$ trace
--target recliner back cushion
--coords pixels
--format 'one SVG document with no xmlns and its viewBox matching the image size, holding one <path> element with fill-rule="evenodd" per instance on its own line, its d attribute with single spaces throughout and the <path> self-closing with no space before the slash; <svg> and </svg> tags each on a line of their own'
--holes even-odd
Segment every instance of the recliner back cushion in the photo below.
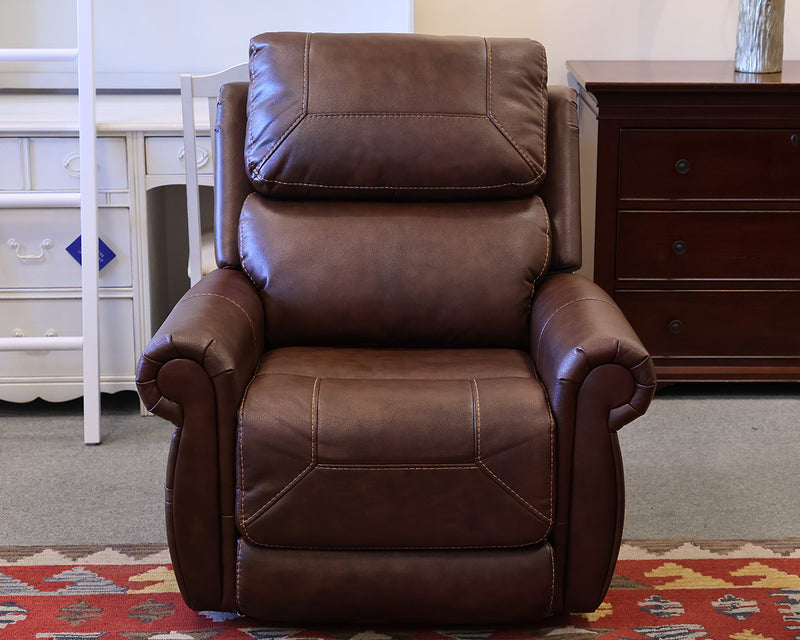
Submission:
<svg viewBox="0 0 800 640">
<path fill-rule="evenodd" d="M 528 327 L 533 285 L 546 269 L 549 259 L 550 238 L 547 212 L 539 196 L 509 200 L 450 203 L 322 202 L 273 200 L 254 193 L 246 199 L 240 219 L 240 250 L 242 267 L 262 293 L 265 308 L 268 346 L 311 345 L 392 346 L 493 346 L 526 348 L 529 340 Z"/>
<path fill-rule="evenodd" d="M 547 64 L 543 45 L 528 39 L 493 39 L 392 34 L 328 34 L 272 33 L 252 38 L 250 50 L 250 87 L 245 155 L 249 177 L 255 189 L 265 195 L 282 198 L 399 199 L 473 199 L 531 195 L 544 178 L 547 116 Z"/>
</svg>

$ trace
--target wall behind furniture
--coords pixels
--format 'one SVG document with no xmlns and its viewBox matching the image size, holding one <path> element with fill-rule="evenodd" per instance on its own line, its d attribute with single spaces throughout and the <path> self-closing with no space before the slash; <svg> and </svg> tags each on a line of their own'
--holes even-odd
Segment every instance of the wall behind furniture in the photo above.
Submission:
<svg viewBox="0 0 800 640">
<path fill-rule="evenodd" d="M 248 37 L 267 30 L 393 30 L 405 30 L 413 14 L 414 28 L 419 33 L 533 37 L 543 42 L 549 53 L 551 83 L 566 82 L 566 59 L 730 59 L 734 58 L 738 0 L 477 0 L 259 0 L 101 0 L 95 1 L 97 72 L 152 73 L 211 72 L 245 60 Z M 31 46 L 75 46 L 75 9 L 73 0 L 2 0 L 3 18 L 0 22 L 0 47 Z M 800 59 L 800 2 L 786 2 L 785 59 Z"/>
<path fill-rule="evenodd" d="M 159 76 L 169 75 L 171 84 L 177 89 L 179 73 L 211 73 L 247 60 L 249 38 L 258 33 L 281 30 L 310 31 L 408 31 L 413 29 L 413 0 L 248 0 L 95 0 L 95 31 L 96 67 L 98 74 L 137 74 L 150 77 L 154 84 L 163 81 Z M 75 0 L 1 0 L 3 15 L 0 25 L 0 47 L 75 47 L 76 15 Z M 62 72 L 72 67 L 50 64 L 46 66 L 16 67 L 16 71 L 31 70 Z"/>
<path fill-rule="evenodd" d="M 565 61 L 569 59 L 606 59 L 684 60 L 697 59 L 732 60 L 735 52 L 738 0 L 491 0 L 415 0 L 415 31 L 420 33 L 531 37 L 542 42 L 548 51 L 551 83 L 566 83 Z M 791 0 L 786 3 L 784 59 L 800 59 L 800 3 Z"/>
</svg>

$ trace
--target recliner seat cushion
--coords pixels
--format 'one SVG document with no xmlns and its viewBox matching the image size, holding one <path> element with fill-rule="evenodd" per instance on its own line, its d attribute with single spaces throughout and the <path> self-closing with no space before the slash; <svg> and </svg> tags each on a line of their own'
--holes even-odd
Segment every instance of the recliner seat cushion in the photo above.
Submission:
<svg viewBox="0 0 800 640">
<path fill-rule="evenodd" d="M 429 36 L 414 34 L 333 34 L 269 33 L 252 38 L 250 50 L 250 91 L 245 155 L 249 177 L 255 189 L 265 195 L 284 198 L 405 199 L 463 199 L 513 197 L 532 194 L 544 178 L 546 165 L 547 93 L 547 64 L 543 45 L 532 40 Z"/>
<path fill-rule="evenodd" d="M 245 396 L 239 419 L 237 518 L 242 535 L 256 545 L 283 548 L 355 549 L 492 548 L 526 546 L 542 541 L 551 527 L 553 496 L 553 425 L 542 388 L 527 353 L 514 350 L 386 350 L 297 347 L 268 352 Z"/>
</svg>

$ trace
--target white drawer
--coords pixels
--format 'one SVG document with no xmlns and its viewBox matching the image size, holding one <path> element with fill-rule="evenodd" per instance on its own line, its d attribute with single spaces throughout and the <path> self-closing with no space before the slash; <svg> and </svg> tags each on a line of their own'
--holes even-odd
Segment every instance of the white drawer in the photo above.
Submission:
<svg viewBox="0 0 800 640">
<path fill-rule="evenodd" d="M 31 209 L 27 210 L 0 210 L 0 288 L 34 288 L 79 287 L 81 283 L 81 266 L 65 249 L 80 235 L 80 215 L 78 209 Z M 117 255 L 100 270 L 99 284 L 104 287 L 128 287 L 132 285 L 129 212 L 127 208 L 119 207 L 99 208 L 98 224 L 99 238 Z"/>
<path fill-rule="evenodd" d="M 147 174 L 156 175 L 185 175 L 184 160 L 185 151 L 182 137 L 153 137 L 146 137 L 145 144 L 146 170 Z M 197 160 L 198 173 L 210 176 L 213 172 L 213 162 L 210 137 L 198 137 Z"/>
<path fill-rule="evenodd" d="M 81 299 L 42 299 L 22 300 L 2 300 L 3 312 L 0 316 L 0 337 L 13 337 L 20 334 L 29 337 L 53 335 L 64 336 L 81 335 Z M 133 304 L 131 299 L 100 299 L 100 376 L 132 377 L 135 370 L 135 357 L 133 341 Z M 10 351 L 0 353 L 0 379 L 39 377 L 53 378 L 69 376 L 82 376 L 82 355 L 80 351 Z"/>
<path fill-rule="evenodd" d="M 0 138 L 0 190 L 21 190 L 24 188 L 22 171 L 21 140 L 18 138 Z"/>
<path fill-rule="evenodd" d="M 35 190 L 76 190 L 80 189 L 79 142 L 77 138 L 30 138 L 30 156 L 31 188 Z M 97 179 L 98 189 L 103 191 L 128 190 L 126 143 L 123 137 L 102 137 L 97 139 Z"/>
</svg>

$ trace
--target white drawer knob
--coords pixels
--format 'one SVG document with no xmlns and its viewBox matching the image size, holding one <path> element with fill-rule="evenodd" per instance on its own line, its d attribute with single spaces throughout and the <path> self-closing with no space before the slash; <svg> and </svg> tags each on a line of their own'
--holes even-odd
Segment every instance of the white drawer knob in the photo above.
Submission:
<svg viewBox="0 0 800 640">
<path fill-rule="evenodd" d="M 48 250 L 53 248 L 54 245 L 51 239 L 44 239 L 40 244 L 41 250 L 39 254 L 23 254 L 24 249 L 16 239 L 10 238 L 7 242 L 8 247 L 15 251 L 16 258 L 22 261 L 36 261 L 45 259 L 45 252 Z"/>
<path fill-rule="evenodd" d="M 67 155 L 64 159 L 63 164 L 64 168 L 69 175 L 73 177 L 80 178 L 80 156 L 78 152 L 74 152 Z"/>
<path fill-rule="evenodd" d="M 196 165 L 198 169 L 203 167 L 209 162 L 210 156 L 209 152 L 205 148 L 198 146 L 196 149 Z M 185 147 L 181 147 L 178 154 L 178 160 L 182 163 L 184 162 L 185 154 Z"/>
<path fill-rule="evenodd" d="M 44 333 L 45 337 L 57 337 L 58 335 L 57 331 L 54 329 L 50 328 Z"/>
<path fill-rule="evenodd" d="M 80 154 L 77 152 L 73 152 L 66 156 L 63 161 L 63 165 L 66 172 L 71 176 L 75 178 L 80 178 Z M 99 164 L 97 166 L 99 170 Z"/>
<path fill-rule="evenodd" d="M 16 327 L 13 331 L 13 337 L 17 338 L 21 338 L 24 337 L 24 333 L 21 329 L 17 328 Z"/>
</svg>

